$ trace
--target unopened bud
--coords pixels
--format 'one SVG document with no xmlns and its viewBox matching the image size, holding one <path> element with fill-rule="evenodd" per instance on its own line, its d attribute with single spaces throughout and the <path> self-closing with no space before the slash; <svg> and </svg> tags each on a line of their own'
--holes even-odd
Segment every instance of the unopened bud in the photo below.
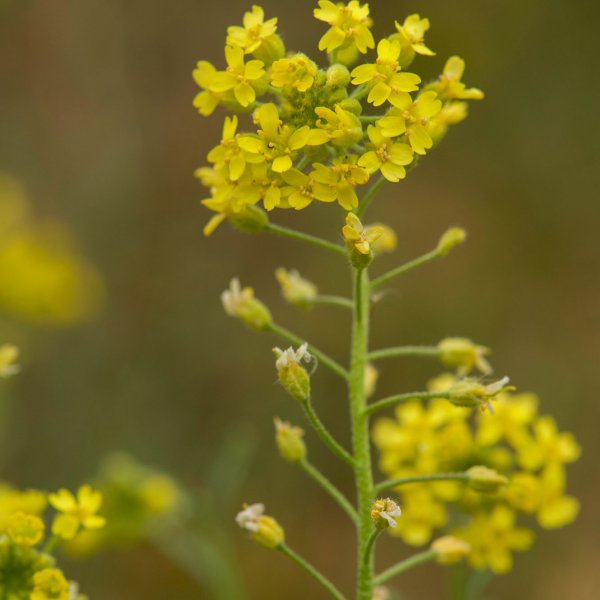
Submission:
<svg viewBox="0 0 600 600">
<path fill-rule="evenodd" d="M 458 538 L 451 536 L 444 536 L 434 541 L 431 545 L 431 549 L 435 552 L 437 562 L 445 565 L 457 563 L 468 555 L 470 551 L 470 547 L 468 543 Z"/>
<path fill-rule="evenodd" d="M 390 527 L 394 528 L 398 525 L 395 519 L 401 515 L 401 509 L 395 501 L 389 498 L 377 499 L 373 504 L 371 511 L 371 516 L 377 528 L 382 530 Z"/>
<path fill-rule="evenodd" d="M 307 344 L 303 343 L 296 351 L 291 347 L 285 350 L 278 348 L 274 348 L 273 351 L 277 357 L 276 366 L 279 382 L 293 398 L 301 402 L 307 401 L 310 397 L 310 375 L 302 365 L 302 362 L 309 363 L 313 360 L 307 349 Z"/>
<path fill-rule="evenodd" d="M 496 493 L 500 488 L 508 483 L 508 479 L 504 476 L 499 474 L 494 470 L 484 466 L 473 466 L 467 470 L 469 485 L 476 491 L 484 493 Z"/>
<path fill-rule="evenodd" d="M 239 280 L 236 278 L 231 281 L 229 289 L 223 292 L 221 296 L 222 303 L 225 310 L 228 315 L 238 318 L 251 328 L 257 330 L 264 330 L 268 328 L 272 322 L 272 318 L 269 310 L 262 302 L 254 297 L 254 290 L 250 287 L 246 287 L 242 289 Z"/>
<path fill-rule="evenodd" d="M 306 447 L 303 439 L 304 431 L 300 428 L 289 423 L 281 421 L 279 418 L 275 417 L 274 421 L 276 429 L 276 443 L 281 454 L 284 459 L 292 463 L 302 460 L 306 455 Z"/>
<path fill-rule="evenodd" d="M 274 518 L 264 515 L 264 505 L 260 503 L 249 505 L 245 505 L 243 510 L 236 515 L 236 521 L 239 526 L 252 534 L 253 539 L 265 546 L 272 549 L 275 548 L 284 541 L 284 531 Z"/>
<path fill-rule="evenodd" d="M 377 586 L 373 591 L 372 600 L 390 600 L 391 596 L 390 592 L 388 588 L 384 586 Z"/>
<path fill-rule="evenodd" d="M 275 61 L 284 57 L 285 53 L 285 46 L 280 36 L 276 34 L 272 34 L 263 39 L 259 47 L 252 51 L 253 56 L 263 62 L 268 67 Z"/>
<path fill-rule="evenodd" d="M 449 401 L 458 406 L 474 408 L 477 407 L 483 409 L 487 408 L 493 413 L 493 409 L 490 400 L 503 391 L 511 391 L 515 389 L 513 386 L 508 386 L 509 380 L 507 376 L 498 381 L 488 385 L 484 385 L 473 379 L 466 379 L 456 382 L 449 390 Z"/>
<path fill-rule="evenodd" d="M 346 224 L 341 230 L 347 246 L 350 260 L 353 266 L 357 269 L 365 268 L 373 259 L 372 245 L 383 233 L 382 227 L 374 226 L 367 230 L 363 225 L 358 217 L 354 213 L 349 212 L 346 217 Z"/>
<path fill-rule="evenodd" d="M 484 357 L 491 352 L 488 348 L 483 346 L 477 345 L 467 338 L 447 338 L 439 342 L 438 346 L 441 361 L 447 366 L 458 369 L 458 375 L 462 377 L 467 374 L 475 368 L 479 369 L 484 375 L 489 375 L 492 371 L 491 365 Z"/>
<path fill-rule="evenodd" d="M 327 85 L 332 86 L 339 87 L 345 87 L 350 81 L 350 73 L 347 67 L 343 65 L 338 63 L 331 66 L 327 69 L 326 75 L 327 79 L 326 78 Z"/>
<path fill-rule="evenodd" d="M 301 277 L 297 270 L 292 270 L 288 271 L 283 268 L 279 268 L 275 271 L 275 275 L 280 285 L 282 294 L 286 301 L 294 305 L 305 309 L 310 307 L 314 301 L 318 293 L 317 287 L 310 281 Z"/>
<path fill-rule="evenodd" d="M 246 206 L 243 210 L 237 213 L 232 213 L 228 218 L 228 219 L 232 226 L 240 231 L 253 234 L 262 232 L 269 223 L 269 219 L 267 213 L 257 206 Z"/>
<path fill-rule="evenodd" d="M 466 230 L 459 228 L 451 228 L 443 234 L 438 243 L 437 250 L 439 255 L 445 256 L 456 246 L 464 242 L 466 238 Z"/>
</svg>

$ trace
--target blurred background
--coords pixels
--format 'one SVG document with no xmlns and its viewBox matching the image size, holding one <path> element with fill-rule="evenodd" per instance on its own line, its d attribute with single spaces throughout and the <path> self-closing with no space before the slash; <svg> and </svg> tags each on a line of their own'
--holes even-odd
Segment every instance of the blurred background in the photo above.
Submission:
<svg viewBox="0 0 600 600">
<path fill-rule="evenodd" d="M 0 185 L 13 208 L 0 214 L 3 224 L 20 221 L 27 232 L 10 259 L 0 257 L 0 339 L 21 346 L 23 373 L 0 388 L 0 478 L 24 487 L 74 487 L 93 476 L 106 453 L 125 451 L 167 472 L 201 498 L 215 535 L 248 598 L 321 599 L 321 592 L 288 561 L 254 546 L 236 528 L 232 518 L 241 502 L 263 501 L 285 526 L 290 543 L 347 588 L 352 578 L 353 541 L 343 516 L 318 489 L 278 457 L 273 441 L 273 414 L 299 422 L 302 416 L 276 384 L 271 349 L 277 339 L 253 334 L 223 314 L 218 296 L 234 275 L 254 287 L 279 321 L 346 361 L 348 318 L 334 307 L 320 307 L 304 314 L 283 304 L 273 273 L 276 267 L 297 268 L 325 293 L 349 293 L 348 279 L 334 257 L 271 237 L 252 238 L 223 226 L 208 240 L 200 233 L 210 214 L 198 204 L 205 192 L 191 175 L 220 137 L 222 118 L 203 119 L 191 105 L 197 89 L 190 75 L 197 61 L 205 58 L 222 67 L 226 26 L 239 23 L 250 2 L 143 2 L 139 0 L 0 0 Z M 600 4 L 578 0 L 516 2 L 423 0 L 411 2 L 371 1 L 376 37 L 392 32 L 394 20 L 418 11 L 433 22 L 426 41 L 438 54 L 413 66 L 427 78 L 440 72 L 447 55 L 458 54 L 467 60 L 466 83 L 484 89 L 486 101 L 471 105 L 471 114 L 402 184 L 386 187 L 370 213 L 371 220 L 384 220 L 397 230 L 400 248 L 377 267 L 382 270 L 429 250 L 449 225 L 464 226 L 470 241 L 446 260 L 407 275 L 375 310 L 373 345 L 434 343 L 446 336 L 464 335 L 493 348 L 492 361 L 499 375 L 508 374 L 519 389 L 538 392 L 543 413 L 554 413 L 562 430 L 575 432 L 583 447 L 583 458 L 570 469 L 570 492 L 581 499 L 583 509 L 576 523 L 556 532 L 539 532 L 533 551 L 517 556 L 514 572 L 491 583 L 488 598 L 593 599 L 600 585 L 598 457 L 599 259 L 600 121 L 597 117 Z M 162 600 L 213 599 L 214 591 L 148 545 L 68 563 L 67 571 L 92 598 Z M 263 1 L 267 17 L 277 16 L 287 47 L 318 57 L 316 45 L 326 26 L 312 19 L 313 2 Z M 314 380 L 317 407 L 338 437 L 347 442 L 343 390 L 327 370 L 320 369 Z M 416 389 L 438 372 L 434 363 L 408 360 L 384 363 L 379 394 Z M 276 214 L 273 218 L 333 239 L 340 228 L 341 212 L 316 205 L 298 215 Z M 446 584 L 434 566 L 406 575 L 403 588 L 415 600 L 441 597 Z M 311 456 L 336 483 L 350 492 L 349 482 L 323 447 L 309 436 Z M 11 295 L 12 283 L 20 277 L 36 281 L 27 306 Z M 409 553 L 398 540 L 388 540 L 380 552 L 401 556 Z M 57 280 L 72 304 L 64 315 L 65 300 L 47 294 Z"/>
</svg>

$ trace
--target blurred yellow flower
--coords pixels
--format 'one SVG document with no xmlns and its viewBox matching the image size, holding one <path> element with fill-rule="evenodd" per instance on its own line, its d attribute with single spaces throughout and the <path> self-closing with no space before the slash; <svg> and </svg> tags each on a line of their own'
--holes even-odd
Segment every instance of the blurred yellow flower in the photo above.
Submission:
<svg viewBox="0 0 600 600">
<path fill-rule="evenodd" d="M 45 528 L 44 522 L 37 516 L 23 513 L 24 512 L 16 512 L 9 517 L 6 531 L 11 538 L 17 545 L 30 546 L 35 546 L 42 540 Z"/>
<path fill-rule="evenodd" d="M 105 518 L 96 514 L 102 505 L 102 494 L 98 491 L 93 490 L 91 486 L 86 484 L 79 488 L 76 498 L 70 491 L 63 488 L 56 493 L 48 495 L 48 500 L 52 507 L 61 513 L 54 520 L 52 527 L 53 534 L 64 539 L 72 539 L 82 527 L 86 529 L 98 529 L 105 526 Z"/>
<path fill-rule="evenodd" d="M 70 589 L 69 584 L 64 575 L 59 569 L 54 569 L 48 568 L 37 572 L 33 577 L 34 588 L 31 593 L 30 600 L 70 600 Z"/>
</svg>

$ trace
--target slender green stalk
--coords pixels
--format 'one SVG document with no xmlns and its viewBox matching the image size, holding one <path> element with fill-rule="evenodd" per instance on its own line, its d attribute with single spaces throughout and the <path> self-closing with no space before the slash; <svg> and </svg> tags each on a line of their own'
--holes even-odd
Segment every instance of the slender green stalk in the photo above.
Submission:
<svg viewBox="0 0 600 600">
<path fill-rule="evenodd" d="M 385 115 L 362 115 L 360 116 L 359 117 L 360 121 L 366 123 L 373 123 L 381 119 Z"/>
<path fill-rule="evenodd" d="M 394 395 L 375 402 L 369 405 L 364 411 L 367 416 L 375 412 L 403 402 L 414 400 L 426 400 L 436 398 L 449 398 L 449 392 L 416 392 Z"/>
<path fill-rule="evenodd" d="M 365 84 L 362 84 L 357 87 L 350 95 L 350 97 L 357 100 L 362 98 L 368 94 L 370 90 L 369 91 L 369 86 Z"/>
<path fill-rule="evenodd" d="M 401 485 L 413 483 L 422 483 L 440 481 L 460 480 L 465 481 L 469 479 L 469 475 L 466 473 L 440 473 L 438 474 L 420 475 L 386 480 L 377 484 L 375 487 L 376 495 L 387 489 L 395 488 Z"/>
<path fill-rule="evenodd" d="M 375 528 L 372 532 L 368 540 L 362 562 L 365 563 L 369 562 L 371 559 L 374 547 L 375 542 L 382 530 Z"/>
<path fill-rule="evenodd" d="M 343 379 L 348 381 L 349 373 L 341 365 L 331 358 L 310 344 L 308 344 L 309 351 L 324 365 Z M 278 335 L 292 344 L 296 345 L 300 345 L 306 341 L 276 323 L 272 323 L 268 326 L 270 331 Z"/>
<path fill-rule="evenodd" d="M 338 457 L 352 467 L 354 467 L 355 462 L 352 456 L 336 441 L 323 424 L 313 408 L 310 398 L 309 398 L 302 403 L 305 412 L 316 432 L 322 440 L 330 449 Z"/>
<path fill-rule="evenodd" d="M 374 583 L 377 585 L 383 584 L 390 579 L 417 566 L 434 560 L 436 556 L 435 552 L 431 550 L 428 550 L 412 556 L 405 560 L 400 562 L 386 570 L 376 577 L 375 578 Z"/>
<path fill-rule="evenodd" d="M 284 543 L 280 543 L 277 548 L 280 552 L 291 559 L 316 580 L 337 600 L 346 600 L 344 595 L 324 576 L 313 566 L 295 552 Z"/>
<path fill-rule="evenodd" d="M 42 552 L 45 554 L 51 554 L 54 550 L 60 541 L 60 538 L 56 535 L 53 534 L 48 540 L 44 546 Z"/>
<path fill-rule="evenodd" d="M 281 236 L 306 242 L 319 247 L 324 248 L 335 253 L 346 257 L 347 255 L 346 249 L 342 246 L 328 241 L 318 237 L 271 223 L 268 223 L 265 227 L 265 231 Z"/>
<path fill-rule="evenodd" d="M 422 346 L 398 346 L 377 350 L 370 352 L 368 357 L 369 361 L 374 361 L 382 359 L 404 356 L 414 356 L 437 357 L 440 353 L 438 347 Z"/>
<path fill-rule="evenodd" d="M 345 513 L 349 516 L 353 523 L 358 524 L 358 516 L 355 509 L 344 495 L 315 467 L 305 458 L 299 461 L 299 465 L 304 471 L 308 475 L 315 481 L 335 500 Z"/>
<path fill-rule="evenodd" d="M 423 255 L 388 272 L 373 280 L 371 284 L 371 289 L 373 290 L 385 284 L 392 279 L 398 276 L 433 260 L 441 256 L 437 248 Z"/>
<path fill-rule="evenodd" d="M 351 362 L 349 389 L 355 469 L 355 475 L 358 505 L 359 521 L 357 534 L 358 546 L 357 600 L 371 600 L 373 589 L 373 557 L 366 554 L 373 525 L 370 514 L 374 495 L 370 447 L 368 416 L 365 411 L 366 403 L 364 388 L 364 372 L 367 361 L 369 328 L 369 286 L 367 269 L 354 271 L 354 302 Z M 367 556 L 367 560 L 363 561 L 363 556 Z"/>
<path fill-rule="evenodd" d="M 313 303 L 318 304 L 323 304 L 336 305 L 351 309 L 353 308 L 353 303 L 350 299 L 343 297 L 332 295 L 318 295 L 313 301 Z"/>
<path fill-rule="evenodd" d="M 356 210 L 356 214 L 359 218 L 362 217 L 369 206 L 374 199 L 377 193 L 384 183 L 387 181 L 383 175 L 381 175 L 369 189 L 361 200 L 359 206 Z"/>
</svg>

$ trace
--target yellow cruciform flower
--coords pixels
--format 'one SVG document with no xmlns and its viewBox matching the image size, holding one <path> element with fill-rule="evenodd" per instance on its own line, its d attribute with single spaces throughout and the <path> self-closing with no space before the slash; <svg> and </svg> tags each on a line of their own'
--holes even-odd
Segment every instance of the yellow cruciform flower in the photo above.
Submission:
<svg viewBox="0 0 600 600">
<path fill-rule="evenodd" d="M 327 132 L 329 141 L 335 146 L 344 148 L 352 146 L 362 140 L 363 134 L 362 126 L 358 117 L 353 113 L 344 109 L 337 103 L 335 110 L 325 107 L 316 107 L 315 112 L 320 119 L 316 122 L 316 127 Z"/>
<path fill-rule="evenodd" d="M 409 48 L 415 53 L 428 56 L 432 56 L 436 54 L 424 44 L 424 40 L 425 32 L 429 29 L 430 25 L 428 18 L 421 19 L 419 14 L 414 14 L 407 17 L 401 26 L 397 21 L 395 24 L 398 34 L 397 38 L 401 41 L 402 48 Z"/>
<path fill-rule="evenodd" d="M 34 587 L 29 600 L 69 600 L 70 594 L 69 584 L 62 572 L 58 569 L 47 568 L 35 573 L 33 579 Z"/>
<path fill-rule="evenodd" d="M 342 230 L 343 235 L 348 245 L 353 247 L 359 253 L 363 255 L 369 255 L 371 251 L 371 245 L 382 233 L 381 228 L 377 227 L 371 227 L 367 232 L 360 220 L 355 214 L 350 212 L 346 216 L 346 223 Z"/>
<path fill-rule="evenodd" d="M 243 21 L 243 27 L 237 26 L 230 26 L 227 30 L 227 45 L 243 49 L 246 54 L 253 53 L 271 37 L 276 33 L 278 19 L 274 18 L 264 21 L 264 11 L 262 7 L 253 4 L 251 11 L 244 14 Z"/>
<path fill-rule="evenodd" d="M 415 153 L 425 155 L 427 149 L 433 147 L 433 141 L 428 131 L 429 120 L 441 111 L 442 105 L 435 92 L 424 92 L 413 101 L 409 93 L 398 94 L 395 98 L 394 107 L 381 119 L 377 121 L 377 125 L 385 137 L 394 137 L 405 134 Z"/>
<path fill-rule="evenodd" d="M 334 202 L 336 199 L 336 193 L 334 189 L 315 180 L 311 175 L 307 175 L 298 170 L 292 168 L 282 173 L 282 177 L 288 185 L 282 189 L 282 193 L 287 199 L 288 205 L 297 210 L 301 210 L 311 204 L 313 200 L 319 200 L 323 202 Z"/>
<path fill-rule="evenodd" d="M 406 101 L 401 94 L 417 90 L 421 79 L 418 75 L 406 72 L 399 72 L 401 68 L 398 60 L 401 48 L 399 42 L 382 39 L 377 45 L 377 63 L 360 65 L 352 71 L 352 83 L 356 85 L 367 83 L 371 86 L 367 101 L 378 107 L 387 100 L 394 105 Z"/>
<path fill-rule="evenodd" d="M 371 24 L 368 4 L 360 5 L 359 1 L 353 0 L 346 5 L 342 3 L 335 4 L 328 0 L 318 0 L 319 8 L 314 9 L 314 17 L 327 23 L 332 27 L 322 37 L 319 42 L 319 50 L 325 50 L 330 53 L 339 48 L 343 49 L 350 46 L 355 46 L 358 51 L 364 54 L 368 48 L 375 48 L 374 40 L 369 28 Z"/>
<path fill-rule="evenodd" d="M 313 85 L 317 71 L 316 64 L 301 52 L 289 58 L 286 58 L 275 61 L 272 65 L 270 71 L 271 82 L 274 87 L 281 88 L 293 88 L 301 92 L 305 92 Z"/>
<path fill-rule="evenodd" d="M 369 175 L 366 169 L 357 165 L 358 156 L 353 155 L 346 155 L 346 156 L 334 159 L 330 167 L 320 163 L 313 163 L 314 170 L 312 174 L 313 178 L 318 182 L 329 187 L 335 193 L 335 197 L 342 208 L 349 211 L 358 206 L 358 198 L 355 189 L 356 186 L 365 184 L 369 179 Z"/>
<path fill-rule="evenodd" d="M 105 525 L 105 518 L 96 514 L 102 503 L 102 494 L 98 491 L 93 490 L 91 486 L 87 484 L 79 488 L 76 498 L 69 490 L 61 489 L 57 493 L 49 495 L 48 500 L 51 505 L 61 513 L 55 518 L 52 528 L 52 533 L 64 539 L 72 539 L 82 527 L 86 529 L 99 529 Z"/>
<path fill-rule="evenodd" d="M 204 90 L 200 92 L 194 97 L 193 105 L 197 108 L 199 113 L 204 116 L 210 116 L 215 110 L 223 96 L 223 93 L 219 94 L 209 89 L 210 86 L 217 72 L 216 68 L 209 61 L 199 61 L 193 73 L 194 81 Z"/>
<path fill-rule="evenodd" d="M 232 90 L 236 99 L 242 107 L 246 107 L 253 103 L 256 98 L 256 91 L 253 85 L 265 75 L 264 64 L 261 60 L 251 60 L 247 63 L 244 62 L 244 53 L 242 49 L 238 47 L 226 46 L 225 51 L 225 55 L 228 66 L 226 70 L 214 73 L 211 78 L 209 86 L 210 90 L 217 93 Z"/>
<path fill-rule="evenodd" d="M 461 81 L 465 68 L 465 64 L 464 60 L 457 56 L 452 56 L 446 61 L 442 74 L 437 82 L 431 84 L 426 88 L 437 92 L 440 98 L 447 99 L 481 100 L 484 96 L 483 92 L 477 88 L 467 88 L 465 84 Z"/>
<path fill-rule="evenodd" d="M 405 166 L 409 164 L 413 161 L 413 150 L 409 145 L 402 143 L 395 143 L 381 133 L 381 132 L 376 126 L 370 125 L 368 128 L 368 135 L 374 149 L 362 155 L 358 161 L 358 165 L 365 168 L 371 174 L 379 170 L 388 181 L 395 182 L 406 177 L 406 173 Z"/>
</svg>

